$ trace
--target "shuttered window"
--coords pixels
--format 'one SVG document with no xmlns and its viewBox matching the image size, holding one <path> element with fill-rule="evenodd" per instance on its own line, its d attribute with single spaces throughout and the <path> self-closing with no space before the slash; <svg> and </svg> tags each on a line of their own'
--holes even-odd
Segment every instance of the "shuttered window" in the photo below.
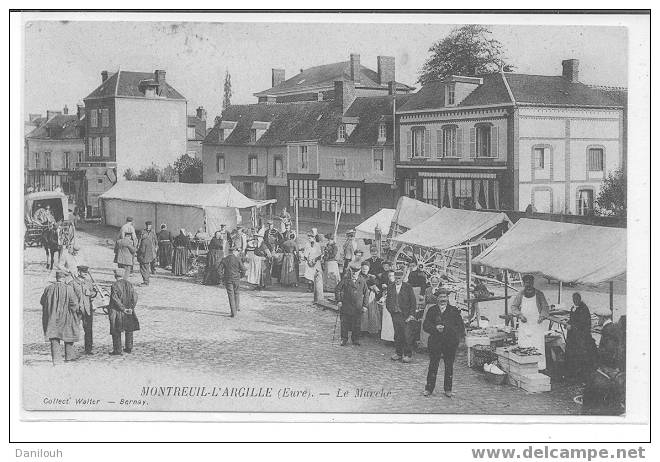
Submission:
<svg viewBox="0 0 660 462">
<path fill-rule="evenodd" d="M 589 171 L 603 171 L 604 167 L 604 152 L 602 148 L 589 148 L 587 156 L 587 165 Z"/>
<path fill-rule="evenodd" d="M 110 157 L 110 141 L 109 137 L 103 137 L 102 140 L 102 144 L 101 155 L 105 157 Z"/>
</svg>

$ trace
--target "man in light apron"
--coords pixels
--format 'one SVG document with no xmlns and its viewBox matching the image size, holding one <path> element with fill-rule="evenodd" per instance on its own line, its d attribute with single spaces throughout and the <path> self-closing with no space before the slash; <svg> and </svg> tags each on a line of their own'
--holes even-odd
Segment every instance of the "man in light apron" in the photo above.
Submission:
<svg viewBox="0 0 660 462">
<path fill-rule="evenodd" d="M 518 345 L 521 347 L 535 347 L 541 355 L 538 362 L 538 369 L 541 371 L 546 369 L 545 340 L 545 333 L 548 327 L 546 321 L 549 315 L 549 307 L 543 292 L 534 287 L 534 277 L 531 275 L 526 275 L 522 277 L 524 286 L 523 290 L 516 295 L 511 306 L 512 315 L 517 316 L 519 320 L 518 329 Z"/>
</svg>

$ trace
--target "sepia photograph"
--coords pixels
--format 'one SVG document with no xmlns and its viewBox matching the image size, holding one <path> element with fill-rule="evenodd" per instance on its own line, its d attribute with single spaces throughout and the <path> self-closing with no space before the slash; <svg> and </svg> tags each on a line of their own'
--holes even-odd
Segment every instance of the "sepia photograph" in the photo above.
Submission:
<svg viewBox="0 0 660 462">
<path fill-rule="evenodd" d="M 388 22 L 363 17 L 354 23 L 295 15 L 237 20 L 215 15 L 171 15 L 163 19 L 107 13 L 43 16 L 23 12 L 21 24 L 22 192 L 22 291 L 11 308 L 20 321 L 20 405 L 24 418 L 65 419 L 73 411 L 81 420 L 95 420 L 98 413 L 170 413 L 268 413 L 371 416 L 415 415 L 419 419 L 502 416 L 518 421 L 561 417 L 560 422 L 624 421 L 631 416 L 627 403 L 637 398 L 637 418 L 649 418 L 649 357 L 630 357 L 631 341 L 650 346 L 650 292 L 629 292 L 631 270 L 640 284 L 649 284 L 647 261 L 631 261 L 628 224 L 641 218 L 628 212 L 629 171 L 648 162 L 649 152 L 629 149 L 629 114 L 647 110 L 629 106 L 630 64 L 630 27 L 583 22 L 521 23 L 513 15 L 436 16 L 431 22 L 410 14 Z M 640 329 L 627 336 L 628 313 Z M 626 380 L 627 363 L 639 381 Z M 641 195 L 651 194 L 647 181 Z"/>
</svg>

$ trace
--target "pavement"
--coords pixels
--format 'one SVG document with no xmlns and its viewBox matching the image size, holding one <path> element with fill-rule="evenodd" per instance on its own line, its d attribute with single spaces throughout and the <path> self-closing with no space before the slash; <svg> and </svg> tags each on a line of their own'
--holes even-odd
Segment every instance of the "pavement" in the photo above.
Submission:
<svg viewBox="0 0 660 462">
<path fill-rule="evenodd" d="M 40 294 L 55 274 L 46 270 L 43 248 L 27 248 L 24 254 L 23 355 L 23 400 L 25 409 L 50 410 L 226 411 L 387 413 L 571 415 L 581 411 L 572 398 L 581 393 L 577 386 L 554 383 L 550 392 L 530 394 L 509 385 L 494 385 L 486 382 L 483 374 L 467 367 L 465 346 L 461 346 L 456 359 L 454 375 L 454 399 L 442 395 L 442 363 L 439 372 L 436 393 L 428 398 L 422 396 L 428 363 L 426 353 L 416 353 L 412 364 L 390 361 L 393 347 L 377 338 L 364 337 L 361 346 L 339 347 L 337 313 L 313 305 L 311 294 L 301 288 L 285 289 L 276 285 L 264 292 L 245 287 L 241 293 L 241 310 L 237 318 L 230 318 L 226 294 L 222 286 L 204 286 L 195 278 L 174 276 L 160 268 L 148 287 L 136 287 L 139 299 L 136 311 L 142 329 L 136 333 L 133 353 L 109 357 L 111 346 L 107 317 L 98 312 L 94 320 L 94 354 L 53 368 L 41 325 Z M 101 285 L 112 283 L 112 229 L 91 226 L 79 232 L 81 255 Z M 142 281 L 138 271 L 130 277 L 134 285 Z M 82 342 L 75 346 L 81 352 Z"/>
</svg>

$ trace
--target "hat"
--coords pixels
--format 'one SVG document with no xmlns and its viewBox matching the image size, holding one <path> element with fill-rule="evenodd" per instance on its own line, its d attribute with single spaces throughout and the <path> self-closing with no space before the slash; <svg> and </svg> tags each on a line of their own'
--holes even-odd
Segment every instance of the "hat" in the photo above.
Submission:
<svg viewBox="0 0 660 462">
<path fill-rule="evenodd" d="M 76 244 L 73 244 L 72 247 L 74 251 L 79 251 L 81 249 L 80 245 Z"/>
<path fill-rule="evenodd" d="M 89 269 L 89 267 L 84 265 L 81 265 L 77 266 L 77 268 L 80 273 L 88 273 Z"/>
<path fill-rule="evenodd" d="M 367 261 L 365 260 L 361 262 L 361 266 L 365 266 L 370 267 L 370 263 Z"/>
<path fill-rule="evenodd" d="M 114 269 L 114 276 L 117 277 L 123 277 L 124 273 L 124 270 L 122 269 Z"/>
<path fill-rule="evenodd" d="M 361 249 L 357 249 L 354 251 L 354 255 L 361 254 L 363 254 L 363 251 Z"/>
<path fill-rule="evenodd" d="M 613 314 L 609 307 L 603 306 L 598 306 L 600 307 L 591 308 L 591 312 L 597 316 L 604 317 L 612 317 Z"/>
<path fill-rule="evenodd" d="M 435 295 L 449 295 L 451 292 L 448 290 L 442 287 L 440 287 L 435 291 Z"/>
<path fill-rule="evenodd" d="M 378 249 L 376 245 L 374 244 L 370 246 L 370 251 L 377 251 Z"/>
<path fill-rule="evenodd" d="M 166 229 L 167 227 L 168 226 L 164 223 L 161 224 L 161 229 Z"/>
<path fill-rule="evenodd" d="M 355 271 L 359 271 L 361 267 L 360 264 L 359 264 L 355 262 L 351 262 L 349 265 L 349 269 L 350 269 L 355 272 Z"/>
<path fill-rule="evenodd" d="M 381 263 L 383 265 L 385 265 L 392 266 L 392 262 L 386 260 Z"/>
<path fill-rule="evenodd" d="M 133 217 L 129 216 L 126 218 L 127 223 L 128 222 L 132 222 L 133 221 Z"/>
<path fill-rule="evenodd" d="M 307 234 L 308 237 L 315 237 L 315 234 L 311 231 L 310 230 Z"/>
<path fill-rule="evenodd" d="M 69 274 L 65 271 L 61 270 L 57 270 L 55 274 L 57 280 L 61 279 L 67 276 Z"/>
<path fill-rule="evenodd" d="M 267 224 L 273 224 L 274 223 L 273 220 L 269 220 L 268 219 Z"/>
<path fill-rule="evenodd" d="M 526 274 L 522 276 L 522 281 L 532 280 L 533 282 L 534 278 L 534 275 L 530 274 Z"/>
<path fill-rule="evenodd" d="M 348 229 L 346 232 L 347 236 L 349 234 L 355 234 L 355 230 L 353 229 Z"/>
<path fill-rule="evenodd" d="M 405 273 L 401 270 L 396 270 L 394 273 L 395 277 L 402 277 L 404 274 Z"/>
<path fill-rule="evenodd" d="M 152 225 L 152 221 L 145 221 L 145 225 Z"/>
</svg>

